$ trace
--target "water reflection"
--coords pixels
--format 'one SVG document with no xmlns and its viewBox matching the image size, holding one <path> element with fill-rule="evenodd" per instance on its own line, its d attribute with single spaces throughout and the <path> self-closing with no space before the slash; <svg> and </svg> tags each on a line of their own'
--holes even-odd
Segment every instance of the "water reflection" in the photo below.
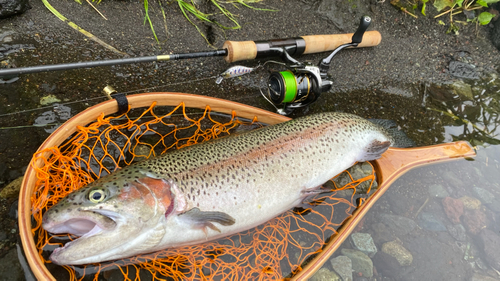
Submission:
<svg viewBox="0 0 500 281">
<path fill-rule="evenodd" d="M 440 115 L 435 124 L 445 130 L 442 134 L 444 142 L 467 140 L 477 148 L 477 157 L 472 161 L 463 160 L 423 167 L 411 171 L 396 181 L 370 211 L 356 232 L 370 234 L 361 241 L 355 235 L 350 237 L 316 275 L 312 280 L 320 280 L 325 277 L 332 278 L 346 271 L 345 267 L 351 266 L 353 280 L 500 280 L 500 150 L 498 134 L 499 116 L 500 109 L 498 101 L 500 93 L 497 78 L 488 81 L 470 82 L 469 88 L 464 91 L 459 91 L 452 85 L 440 87 L 432 86 L 427 88 L 427 99 L 423 101 L 426 108 Z M 369 245 L 373 245 L 378 249 L 376 254 L 367 252 Z M 339 263 L 340 258 L 349 260 L 349 262 Z"/>
</svg>

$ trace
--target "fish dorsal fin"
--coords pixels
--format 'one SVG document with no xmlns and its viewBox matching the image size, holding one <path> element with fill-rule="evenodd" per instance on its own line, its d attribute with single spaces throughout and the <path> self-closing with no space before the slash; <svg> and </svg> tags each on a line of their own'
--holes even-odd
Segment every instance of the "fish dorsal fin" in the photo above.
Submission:
<svg viewBox="0 0 500 281">
<path fill-rule="evenodd" d="M 203 230 L 207 235 L 207 227 L 211 229 L 216 231 L 221 232 L 213 223 L 217 223 L 226 226 L 232 225 L 235 223 L 235 219 L 226 213 L 222 212 L 201 211 L 200 209 L 195 207 L 179 215 L 180 218 L 192 224 L 193 228 L 197 228 Z"/>
<path fill-rule="evenodd" d="M 362 162 L 369 161 L 377 159 L 379 159 L 382 155 L 389 147 L 391 145 L 390 141 L 385 141 L 373 140 L 365 149 L 363 153 L 358 160 L 358 162 Z"/>
</svg>

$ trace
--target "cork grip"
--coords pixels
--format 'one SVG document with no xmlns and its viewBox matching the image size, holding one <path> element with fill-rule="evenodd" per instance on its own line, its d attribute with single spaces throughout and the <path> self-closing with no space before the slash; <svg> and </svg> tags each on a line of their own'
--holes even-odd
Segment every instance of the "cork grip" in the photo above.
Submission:
<svg viewBox="0 0 500 281">
<path fill-rule="evenodd" d="M 257 54 L 257 47 L 254 41 L 226 41 L 223 46 L 223 49 L 227 49 L 228 53 L 224 58 L 228 63 L 244 60 L 251 60 L 256 58 Z"/>
<path fill-rule="evenodd" d="M 332 51 L 339 46 L 343 44 L 350 43 L 352 40 L 353 33 L 348 34 L 321 35 L 302 36 L 306 43 L 304 54 L 319 53 L 319 52 Z M 363 36 L 362 42 L 356 47 L 370 47 L 378 45 L 381 41 L 381 34 L 377 31 L 366 31 Z"/>
</svg>

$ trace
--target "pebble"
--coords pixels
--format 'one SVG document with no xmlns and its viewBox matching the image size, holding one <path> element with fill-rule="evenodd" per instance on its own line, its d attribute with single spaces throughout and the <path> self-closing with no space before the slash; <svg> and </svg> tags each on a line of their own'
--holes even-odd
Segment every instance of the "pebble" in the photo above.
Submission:
<svg viewBox="0 0 500 281">
<path fill-rule="evenodd" d="M 446 227 L 444 225 L 440 220 L 436 218 L 434 214 L 425 212 L 422 212 L 419 216 L 419 225 L 423 228 L 432 231 L 439 232 L 443 231 L 447 231 Z"/>
<path fill-rule="evenodd" d="M 484 212 L 478 209 L 473 209 L 475 210 L 468 210 L 464 213 L 463 220 L 464 225 L 468 231 L 472 233 L 473 234 L 477 234 L 484 228 L 486 228 L 486 216 Z"/>
<path fill-rule="evenodd" d="M 462 215 L 464 211 L 464 205 L 462 201 L 460 200 L 449 197 L 445 197 L 442 201 L 443 207 L 446 214 L 450 221 L 456 224 L 460 223 L 460 218 Z"/>
<path fill-rule="evenodd" d="M 340 255 L 330 260 L 332 267 L 337 274 L 341 277 L 343 281 L 351 281 L 353 280 L 352 269 L 352 262 L 350 258 L 346 256 Z"/>
<path fill-rule="evenodd" d="M 448 225 L 446 226 L 449 234 L 456 240 L 461 242 L 465 242 L 467 239 L 466 231 L 463 225 L 461 224 L 456 224 L 454 225 Z"/>
<path fill-rule="evenodd" d="M 371 259 L 377 253 L 377 249 L 371 236 L 369 233 L 361 233 L 357 232 L 359 233 L 353 233 L 350 237 L 351 244 L 355 249 L 360 251 L 364 253 L 370 257 Z"/>
<path fill-rule="evenodd" d="M 367 255 L 360 251 L 351 249 L 345 249 L 345 248 L 341 250 L 342 255 L 344 255 L 351 259 L 353 271 L 357 274 L 361 274 L 361 276 L 365 277 L 369 277 L 369 278 L 373 276 L 373 263 L 372 261 Z"/>
<path fill-rule="evenodd" d="M 406 235 L 412 231 L 417 227 L 417 223 L 414 221 L 410 219 L 405 217 L 388 214 L 381 214 L 380 217 L 380 221 L 384 224 L 397 236 L 402 236 Z"/>
<path fill-rule="evenodd" d="M 19 196 L 19 192 L 21 188 L 23 178 L 22 176 L 16 179 L 11 182 L 0 191 L 0 198 L 18 198 Z"/>
<path fill-rule="evenodd" d="M 450 196 L 448 192 L 441 184 L 432 184 L 434 185 L 430 185 L 428 189 L 431 197 L 443 198 L 448 197 Z"/>
<path fill-rule="evenodd" d="M 413 258 L 412 254 L 405 248 L 403 247 L 401 242 L 397 240 L 393 240 L 395 241 L 388 242 L 383 244 L 382 249 L 383 252 L 393 257 L 398 261 L 401 266 L 408 266 L 412 264 Z"/>
<path fill-rule="evenodd" d="M 482 247 L 484 254 L 485 261 L 493 268 L 500 271 L 500 236 L 492 230 L 487 229 L 483 229 L 478 236 L 480 241 L 482 242 Z"/>
<path fill-rule="evenodd" d="M 342 281 L 340 277 L 334 272 L 331 271 L 327 268 L 324 267 L 320 269 L 309 279 L 312 281 Z"/>
<path fill-rule="evenodd" d="M 463 184 L 462 180 L 460 180 L 456 173 L 451 171 L 446 171 L 442 173 L 442 178 L 451 186 L 453 190 L 456 190 L 464 188 L 464 184 Z"/>
<path fill-rule="evenodd" d="M 472 210 L 479 209 L 481 205 L 481 201 L 475 198 L 467 196 L 462 196 L 464 197 L 459 198 L 463 203 L 465 209 Z"/>
<path fill-rule="evenodd" d="M 347 170 L 351 175 L 354 180 L 360 179 L 370 175 L 373 173 L 373 169 L 371 165 L 366 162 L 362 162 L 364 163 L 359 163 L 355 165 Z M 352 182 L 351 178 L 348 173 L 344 172 L 334 179 L 333 180 L 338 188 L 340 188 Z M 367 194 L 368 190 L 370 187 L 370 181 L 366 181 L 359 184 L 356 188 L 356 194 Z M 339 196 L 346 197 L 352 195 L 353 189 L 349 189 L 340 193 Z M 376 190 L 378 186 L 376 179 L 371 186 L 371 190 Z"/>
<path fill-rule="evenodd" d="M 474 186 L 473 189 L 474 192 L 478 199 L 484 204 L 491 204 L 495 198 L 495 196 L 490 192 L 483 188 L 478 187 Z"/>
</svg>

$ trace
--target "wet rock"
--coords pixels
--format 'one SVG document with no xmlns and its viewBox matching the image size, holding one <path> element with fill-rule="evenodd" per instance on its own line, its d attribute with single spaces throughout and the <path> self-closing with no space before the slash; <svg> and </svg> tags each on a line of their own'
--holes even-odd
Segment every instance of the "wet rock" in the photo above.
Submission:
<svg viewBox="0 0 500 281">
<path fill-rule="evenodd" d="M 414 230 L 417 226 L 417 223 L 414 221 L 405 217 L 388 214 L 381 214 L 380 217 L 380 221 L 384 224 L 397 236 L 403 236 L 409 233 Z"/>
<path fill-rule="evenodd" d="M 498 281 L 498 279 L 487 276 L 481 275 L 476 273 L 472 276 L 471 281 Z"/>
<path fill-rule="evenodd" d="M 432 231 L 438 232 L 447 230 L 443 223 L 438 219 L 436 218 L 434 214 L 425 212 L 422 212 L 419 216 L 419 225 L 423 228 Z"/>
<path fill-rule="evenodd" d="M 391 241 L 395 239 L 395 236 L 385 224 L 378 222 L 380 223 L 375 223 L 371 225 L 371 227 L 374 233 L 372 235 L 374 242 L 378 244 L 383 244 L 383 243 Z"/>
<path fill-rule="evenodd" d="M 401 269 L 401 266 L 398 260 L 394 257 L 384 252 L 380 251 L 374 256 L 373 260 L 374 266 L 378 269 L 376 270 L 384 276 L 385 276 L 393 278 L 397 280 L 401 278 L 398 278 L 398 273 Z"/>
<path fill-rule="evenodd" d="M 341 279 L 336 273 L 331 271 L 327 268 L 324 267 L 320 269 L 309 279 L 312 281 L 341 281 Z"/>
<path fill-rule="evenodd" d="M 62 101 L 55 96 L 53 95 L 49 95 L 42 97 L 40 100 L 40 104 L 43 105 L 48 105 L 54 103 L 60 102 Z"/>
<path fill-rule="evenodd" d="M 474 209 L 476 210 L 469 210 L 465 211 L 463 218 L 463 223 L 467 230 L 473 234 L 478 234 L 482 229 L 486 227 L 486 216 L 484 212 L 478 209 Z"/>
<path fill-rule="evenodd" d="M 459 179 L 459 178 L 455 172 L 449 171 L 445 171 L 444 173 L 443 171 L 442 177 L 454 190 L 461 189 L 462 189 L 465 187 L 463 181 Z"/>
<path fill-rule="evenodd" d="M 346 256 L 340 255 L 342 256 L 337 256 L 337 257 L 330 260 L 332 267 L 336 273 L 340 276 L 343 281 L 351 281 L 353 280 L 352 271 L 352 262 L 350 258 Z"/>
<path fill-rule="evenodd" d="M 449 234 L 455 239 L 458 241 L 459 241 L 463 242 L 467 240 L 466 230 L 462 224 L 457 224 L 455 225 L 447 225 L 447 229 Z"/>
<path fill-rule="evenodd" d="M 500 214 L 500 199 L 497 198 L 493 200 L 492 203 L 488 204 L 487 207 L 491 210 L 497 213 L 498 214 Z"/>
<path fill-rule="evenodd" d="M 403 246 L 400 240 L 393 240 L 395 241 L 388 242 L 384 244 L 383 243 L 382 250 L 383 252 L 395 258 L 401 266 L 407 266 L 412 264 L 413 258 L 412 254 L 405 248 Z"/>
<path fill-rule="evenodd" d="M 372 277 L 373 275 L 373 263 L 371 259 L 365 254 L 358 250 L 346 249 L 345 248 L 341 250 L 342 255 L 344 255 L 351 259 L 353 271 L 357 274 L 361 274 L 361 276 L 366 277 Z"/>
<path fill-rule="evenodd" d="M 28 0 L 0 0 L 0 19 L 6 18 L 14 15 L 23 13 L 32 7 L 29 4 Z"/>
<path fill-rule="evenodd" d="M 24 274 L 21 266 L 19 262 L 17 253 L 17 249 L 15 247 L 7 252 L 7 254 L 0 259 L 0 281 L 20 281 L 25 280 Z"/>
<path fill-rule="evenodd" d="M 488 229 L 483 229 L 480 233 L 478 237 L 482 245 L 483 250 L 485 255 L 485 261 L 493 268 L 500 271 L 500 236 L 494 232 Z"/>
<path fill-rule="evenodd" d="M 456 77 L 470 79 L 479 79 L 479 75 L 477 73 L 476 68 L 474 65 L 463 62 L 457 61 L 451 61 L 449 65 L 449 70 L 448 68 L 450 74 Z M 472 99 L 472 93 L 470 89 L 470 85 L 466 84 L 462 81 L 458 81 L 451 86 L 454 88 L 459 88 L 455 91 L 463 91 L 458 94 L 467 94 L 466 98 Z M 463 92 L 465 88 L 465 93 Z"/>
<path fill-rule="evenodd" d="M 467 196 L 464 196 L 458 199 L 463 202 L 464 206 L 464 208 L 470 210 L 479 209 L 481 205 L 481 201 L 475 198 Z"/>
<path fill-rule="evenodd" d="M 462 201 L 460 200 L 449 197 L 445 197 L 442 201 L 443 207 L 446 214 L 450 221 L 456 224 L 460 223 L 460 218 L 462 215 L 464 211 L 464 205 Z"/>
<path fill-rule="evenodd" d="M 431 197 L 443 198 L 448 197 L 449 197 L 449 194 L 444 187 L 440 184 L 434 184 L 429 186 L 429 193 Z"/>
<path fill-rule="evenodd" d="M 351 244 L 355 249 L 360 251 L 364 253 L 370 257 L 371 258 L 376 254 L 377 250 L 377 249 L 370 234 L 366 233 L 361 233 L 357 232 L 359 233 L 353 233 L 350 237 Z"/>
<path fill-rule="evenodd" d="M 495 196 L 490 192 L 483 188 L 478 187 L 474 186 L 473 189 L 474 192 L 478 199 L 484 204 L 491 204 L 495 198 Z"/>
<path fill-rule="evenodd" d="M 0 198 L 16 198 L 19 196 L 19 192 L 22 184 L 23 177 L 20 177 L 11 182 L 0 191 Z"/>
<path fill-rule="evenodd" d="M 355 165 L 347 170 L 351 176 L 345 172 L 341 174 L 333 180 L 338 188 L 342 187 L 352 182 L 351 177 L 355 180 L 361 179 L 368 176 L 373 174 L 373 169 L 371 165 L 366 162 L 362 162 L 364 163 L 359 163 Z M 356 194 L 366 194 L 370 188 L 370 190 L 375 190 L 379 186 L 375 180 L 372 184 L 370 181 L 366 181 L 359 184 L 356 188 Z M 337 191 L 338 195 L 344 197 L 348 197 L 352 195 L 354 189 L 348 189 L 346 190 Z M 371 183 L 371 188 L 369 187 Z"/>
<path fill-rule="evenodd" d="M 317 8 L 317 12 L 324 18 L 332 23 L 338 28 L 342 30 L 346 30 L 353 25 L 353 18 L 359 18 L 364 14 L 368 13 L 368 5 L 364 4 L 361 0 L 341 1 L 322 0 L 319 4 Z"/>
</svg>

